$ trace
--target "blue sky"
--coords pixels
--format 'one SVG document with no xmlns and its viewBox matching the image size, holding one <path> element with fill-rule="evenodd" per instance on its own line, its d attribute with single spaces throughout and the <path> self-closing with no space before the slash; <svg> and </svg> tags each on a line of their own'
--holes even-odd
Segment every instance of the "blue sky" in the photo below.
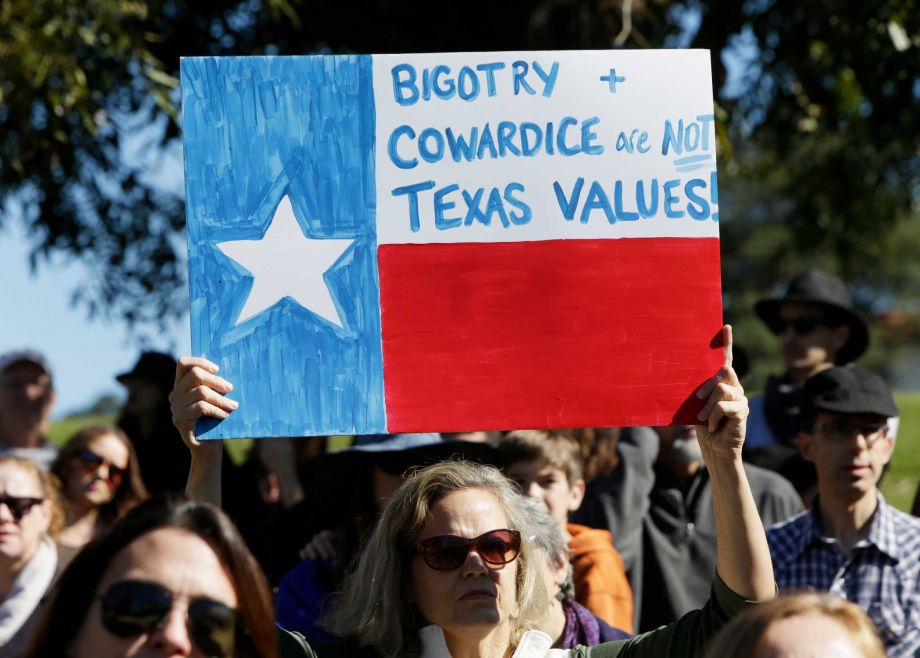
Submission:
<svg viewBox="0 0 920 658">
<path fill-rule="evenodd" d="M 57 391 L 57 400 L 54 416 L 59 417 L 86 407 L 107 392 L 121 393 L 121 387 L 114 379 L 115 375 L 130 369 L 140 352 L 122 323 L 88 319 L 84 308 L 71 306 L 69 302 L 72 291 L 86 279 L 85 268 L 80 264 L 53 263 L 40 266 L 36 276 L 30 273 L 28 261 L 29 246 L 17 218 L 11 219 L 0 231 L 0 306 L 4 311 L 0 316 L 0 353 L 18 347 L 28 346 L 42 351 L 51 363 Z M 173 328 L 157 337 L 157 341 L 150 348 L 181 354 L 190 354 L 188 317 L 183 317 Z"/>
</svg>

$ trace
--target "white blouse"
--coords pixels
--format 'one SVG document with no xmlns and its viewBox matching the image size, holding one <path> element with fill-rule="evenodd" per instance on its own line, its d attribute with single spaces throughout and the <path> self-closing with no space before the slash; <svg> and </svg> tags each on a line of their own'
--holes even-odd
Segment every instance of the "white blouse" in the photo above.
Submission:
<svg viewBox="0 0 920 658">
<path fill-rule="evenodd" d="M 518 646 L 511 658 L 565 658 L 571 655 L 569 650 L 552 648 L 552 639 L 546 634 L 537 630 L 531 630 L 524 633 Z M 419 634 L 422 644 L 422 658 L 451 658 L 443 631 L 438 625 L 428 625 L 419 630 Z"/>
</svg>

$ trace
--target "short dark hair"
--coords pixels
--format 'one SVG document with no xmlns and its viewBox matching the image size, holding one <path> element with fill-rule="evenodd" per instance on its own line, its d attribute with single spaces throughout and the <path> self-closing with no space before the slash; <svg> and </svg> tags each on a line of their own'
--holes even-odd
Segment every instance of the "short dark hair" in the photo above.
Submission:
<svg viewBox="0 0 920 658">
<path fill-rule="evenodd" d="M 154 497 L 132 509 L 105 533 L 85 546 L 74 558 L 62 574 L 53 588 L 47 605 L 35 629 L 32 646 L 26 655 L 30 658 L 66 658 L 69 646 L 74 640 L 97 593 L 99 582 L 117 554 L 140 537 L 161 528 L 175 528 L 185 530 L 201 538 L 212 548 L 226 570 L 235 588 L 247 639 L 236 653 L 239 658 L 277 658 L 277 644 L 272 599 L 265 577 L 234 525 L 221 510 L 211 505 L 192 501 L 173 495 Z"/>
<path fill-rule="evenodd" d="M 536 461 L 543 465 L 548 465 L 563 471 L 570 486 L 583 477 L 583 466 L 581 449 L 572 430 L 515 430 L 507 433 L 498 444 L 499 456 L 502 466 L 506 469 L 516 462 L 525 461 Z"/>
</svg>

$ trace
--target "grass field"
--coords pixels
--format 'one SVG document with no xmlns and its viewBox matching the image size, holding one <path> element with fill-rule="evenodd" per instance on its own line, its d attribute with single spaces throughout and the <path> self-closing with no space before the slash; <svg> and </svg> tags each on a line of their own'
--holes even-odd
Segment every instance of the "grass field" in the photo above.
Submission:
<svg viewBox="0 0 920 658">
<path fill-rule="evenodd" d="M 901 413 L 901 417 L 897 443 L 889 471 L 882 482 L 881 489 L 888 502 L 901 510 L 909 511 L 920 480 L 920 392 L 896 394 L 896 399 Z M 48 436 L 55 444 L 60 444 L 81 428 L 96 424 L 112 423 L 113 419 L 107 416 L 75 416 L 53 423 Z M 226 447 L 231 456 L 238 463 L 242 461 L 251 443 L 252 439 L 241 439 L 226 442 Z M 345 447 L 348 441 L 342 437 L 336 437 L 335 447 Z"/>
</svg>

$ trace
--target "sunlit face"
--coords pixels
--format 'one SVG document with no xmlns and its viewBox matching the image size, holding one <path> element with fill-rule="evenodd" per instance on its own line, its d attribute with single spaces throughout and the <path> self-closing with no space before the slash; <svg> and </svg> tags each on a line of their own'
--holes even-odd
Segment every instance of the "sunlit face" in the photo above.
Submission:
<svg viewBox="0 0 920 658">
<path fill-rule="evenodd" d="M 821 306 L 809 303 L 785 302 L 780 306 L 779 317 L 789 323 L 798 320 L 815 320 L 814 330 L 804 334 L 796 333 L 790 325 L 777 336 L 783 358 L 790 369 L 810 371 L 814 369 L 833 365 L 838 351 L 845 345 L 849 335 L 849 329 L 846 325 L 830 327 L 824 325 L 825 311 Z"/>
<path fill-rule="evenodd" d="M 753 658 L 826 658 L 830 656 L 837 658 L 862 658 L 863 654 L 855 647 L 850 639 L 848 629 L 836 620 L 818 613 L 810 613 L 785 618 L 774 622 L 769 625 L 757 646 Z"/>
<path fill-rule="evenodd" d="M 233 584 L 218 557 L 206 542 L 190 532 L 174 528 L 162 528 L 141 536 L 117 554 L 101 579 L 96 594 L 101 595 L 114 583 L 129 580 L 140 580 L 159 584 L 172 594 L 173 606 L 162 624 L 151 632 L 128 638 L 116 637 L 102 625 L 99 598 L 93 600 L 68 654 L 72 658 L 175 658 L 179 657 L 206 658 L 205 654 L 191 641 L 186 624 L 186 612 L 190 601 L 204 596 L 233 608 L 237 608 L 237 597 Z"/>
<path fill-rule="evenodd" d="M 503 624 L 508 624 L 516 606 L 516 579 L 519 564 L 516 559 L 506 565 L 494 566 L 488 565 L 475 550 L 471 550 L 462 566 L 449 571 L 432 570 L 418 554 L 413 558 L 410 571 L 410 587 L 412 600 L 426 620 L 441 627 L 448 638 L 462 634 L 474 633 L 483 637 Z M 419 541 L 441 535 L 452 535 L 473 538 L 492 530 L 508 528 L 508 520 L 499 501 L 493 494 L 481 489 L 470 489 L 452 492 L 431 507 L 429 517 L 418 538 Z"/>
<path fill-rule="evenodd" d="M 45 498 L 42 486 L 35 474 L 14 463 L 0 463 L 0 497 L 43 499 L 43 502 L 34 505 L 17 521 L 7 504 L 0 504 L 0 564 L 19 566 L 31 559 L 48 530 L 50 518 L 50 504 Z"/>
<path fill-rule="evenodd" d="M 29 436 L 37 431 L 44 433 L 47 428 L 54 399 L 54 394 L 50 374 L 38 365 L 27 361 L 23 361 L 13 364 L 0 373 L 0 438 Z"/>
<path fill-rule="evenodd" d="M 113 435 L 107 434 L 92 439 L 86 446 L 86 452 L 74 456 L 67 481 L 67 491 L 69 499 L 78 506 L 96 507 L 111 501 L 120 485 L 129 462 L 129 451 L 122 441 Z M 97 464 L 95 457 L 100 458 Z"/>
<path fill-rule="evenodd" d="M 545 505 L 551 516 L 563 530 L 568 522 L 569 513 L 578 509 L 584 494 L 584 482 L 580 480 L 573 486 L 569 483 L 566 473 L 561 469 L 549 464 L 544 464 L 537 460 L 515 462 L 505 469 L 506 476 L 517 484 L 523 494 L 540 501 Z"/>
<path fill-rule="evenodd" d="M 885 465 L 890 460 L 893 444 L 891 437 L 884 428 L 885 419 L 879 416 L 863 414 L 836 414 L 821 412 L 816 415 L 813 433 L 800 433 L 798 439 L 803 458 L 814 463 L 818 477 L 819 490 L 825 498 L 829 496 L 842 501 L 855 501 L 873 492 Z M 879 428 L 874 432 L 867 429 L 862 431 L 856 428 Z"/>
</svg>

